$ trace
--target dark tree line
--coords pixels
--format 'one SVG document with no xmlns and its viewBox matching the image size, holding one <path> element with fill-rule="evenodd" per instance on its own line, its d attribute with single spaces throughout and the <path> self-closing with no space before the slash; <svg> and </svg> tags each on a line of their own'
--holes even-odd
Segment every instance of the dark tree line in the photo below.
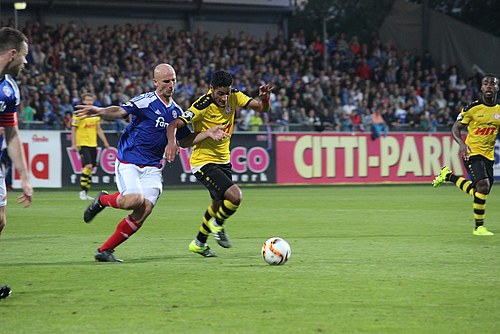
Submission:
<svg viewBox="0 0 500 334">
<path fill-rule="evenodd" d="M 311 34 L 315 31 L 321 34 L 323 27 L 323 22 L 324 18 L 332 18 L 326 21 L 327 32 L 330 36 L 342 31 L 352 35 L 356 35 L 365 40 L 368 39 L 373 31 L 377 30 L 392 7 L 394 0 L 379 0 L 375 1 L 367 0 L 309 0 L 302 10 L 297 11 L 290 20 L 290 32 L 296 32 L 301 29 Z"/>
<path fill-rule="evenodd" d="M 333 18 L 325 21 L 328 35 L 332 36 L 339 32 L 345 32 L 351 35 L 357 35 L 363 40 L 369 39 L 373 31 L 377 31 L 390 11 L 395 0 L 309 0 L 290 18 L 290 32 L 296 32 L 303 28 L 310 36 L 315 32 L 321 34 L 323 29 L 323 22 L 325 18 Z M 445 14 L 485 32 L 500 37 L 500 26 L 497 22 L 500 11 L 500 0 L 407 0 L 414 3 L 427 5 L 429 9 L 433 9 Z"/>
<path fill-rule="evenodd" d="M 423 0 L 409 0 L 412 2 L 420 4 L 427 2 L 428 7 L 435 10 L 450 16 L 464 23 L 490 34 L 500 37 L 500 26 L 498 23 L 498 16 L 500 12 L 500 1 L 496 0 Z"/>
</svg>

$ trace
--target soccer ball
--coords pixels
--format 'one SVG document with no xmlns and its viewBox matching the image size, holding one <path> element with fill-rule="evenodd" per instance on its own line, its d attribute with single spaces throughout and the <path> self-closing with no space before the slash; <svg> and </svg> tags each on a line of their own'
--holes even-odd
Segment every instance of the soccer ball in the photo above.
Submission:
<svg viewBox="0 0 500 334">
<path fill-rule="evenodd" d="M 287 262 L 291 255 L 291 249 L 288 243 L 283 239 L 278 237 L 274 237 L 269 239 L 263 244 L 262 249 L 262 256 L 265 262 L 271 265 L 282 265 Z"/>
</svg>

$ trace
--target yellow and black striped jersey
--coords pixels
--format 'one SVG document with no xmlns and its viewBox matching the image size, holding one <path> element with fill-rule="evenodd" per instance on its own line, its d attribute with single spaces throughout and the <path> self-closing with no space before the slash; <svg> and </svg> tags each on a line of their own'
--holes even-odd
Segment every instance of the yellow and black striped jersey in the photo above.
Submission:
<svg viewBox="0 0 500 334">
<path fill-rule="evenodd" d="M 76 127 L 76 146 L 81 147 L 79 146 L 97 147 L 97 126 L 99 123 L 101 118 L 99 116 L 82 119 L 78 118 L 80 117 L 73 116 L 72 121 L 72 127 Z"/>
<path fill-rule="evenodd" d="M 211 91 L 197 99 L 180 117 L 187 123 L 191 123 L 194 132 L 203 132 L 217 125 L 224 126 L 227 133 L 231 135 L 233 131 L 236 110 L 241 107 L 246 107 L 252 99 L 238 90 L 233 88 L 229 95 L 226 108 L 220 107 L 214 103 Z M 192 168 L 210 163 L 222 164 L 230 162 L 230 137 L 226 137 L 221 141 L 217 142 L 211 139 L 204 140 L 194 146 L 190 161 Z"/>
<path fill-rule="evenodd" d="M 464 107 L 458 118 L 458 119 L 462 124 L 467 125 L 468 134 L 465 142 L 471 149 L 470 155 L 481 155 L 492 161 L 494 160 L 494 151 L 496 140 L 500 126 L 500 105 L 488 106 L 479 101 L 475 101 Z"/>
</svg>

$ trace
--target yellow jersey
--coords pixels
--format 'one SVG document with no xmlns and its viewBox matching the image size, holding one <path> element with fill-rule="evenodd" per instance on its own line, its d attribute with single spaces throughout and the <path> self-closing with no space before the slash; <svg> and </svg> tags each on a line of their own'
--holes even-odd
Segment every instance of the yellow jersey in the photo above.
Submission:
<svg viewBox="0 0 500 334">
<path fill-rule="evenodd" d="M 467 126 L 468 133 L 465 142 L 471 149 L 470 155 L 481 155 L 494 162 L 494 151 L 496 140 L 500 126 L 500 105 L 488 106 L 479 101 L 475 101 L 464 107 L 458 118 L 461 123 Z"/>
<path fill-rule="evenodd" d="M 76 127 L 76 146 L 80 147 L 82 146 L 93 147 L 97 147 L 97 126 L 99 123 L 101 118 L 99 116 L 82 119 L 78 118 L 80 117 L 73 116 L 72 121 L 72 127 Z"/>
<path fill-rule="evenodd" d="M 187 123 L 191 123 L 194 132 L 203 132 L 217 125 L 224 126 L 227 133 L 231 135 L 233 131 L 236 110 L 242 107 L 246 107 L 252 99 L 238 90 L 233 88 L 229 95 L 226 108 L 222 107 L 215 104 L 212 97 L 211 91 L 199 98 L 179 117 Z M 190 159 L 190 163 L 192 168 L 204 165 L 208 163 L 224 164 L 230 162 L 230 137 L 226 137 L 221 141 L 215 141 L 211 139 L 207 139 L 195 145 Z"/>
</svg>

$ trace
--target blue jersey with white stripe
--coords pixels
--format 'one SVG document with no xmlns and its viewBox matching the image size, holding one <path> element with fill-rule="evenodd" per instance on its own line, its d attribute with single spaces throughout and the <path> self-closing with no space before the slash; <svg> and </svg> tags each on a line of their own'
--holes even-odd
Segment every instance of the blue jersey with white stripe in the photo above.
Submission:
<svg viewBox="0 0 500 334">
<path fill-rule="evenodd" d="M 18 108 L 20 101 L 20 94 L 18 86 L 14 79 L 10 75 L 6 74 L 4 78 L 0 82 L 0 127 L 4 127 L 13 126 L 17 125 L 17 116 Z M 0 135 L 0 146 L 1 148 L 5 137 L 1 136 Z"/>
<path fill-rule="evenodd" d="M 124 132 L 120 138 L 118 146 L 118 159 L 125 163 L 130 163 L 141 166 L 161 166 L 161 161 L 163 157 L 167 143 L 166 128 L 168 124 L 182 114 L 182 109 L 173 100 L 170 105 L 166 105 L 158 96 L 155 92 L 148 92 L 135 97 L 121 106 L 132 118 L 130 124 L 125 128 Z M 182 138 L 191 132 L 189 129 L 178 133 L 178 138 Z"/>
</svg>

